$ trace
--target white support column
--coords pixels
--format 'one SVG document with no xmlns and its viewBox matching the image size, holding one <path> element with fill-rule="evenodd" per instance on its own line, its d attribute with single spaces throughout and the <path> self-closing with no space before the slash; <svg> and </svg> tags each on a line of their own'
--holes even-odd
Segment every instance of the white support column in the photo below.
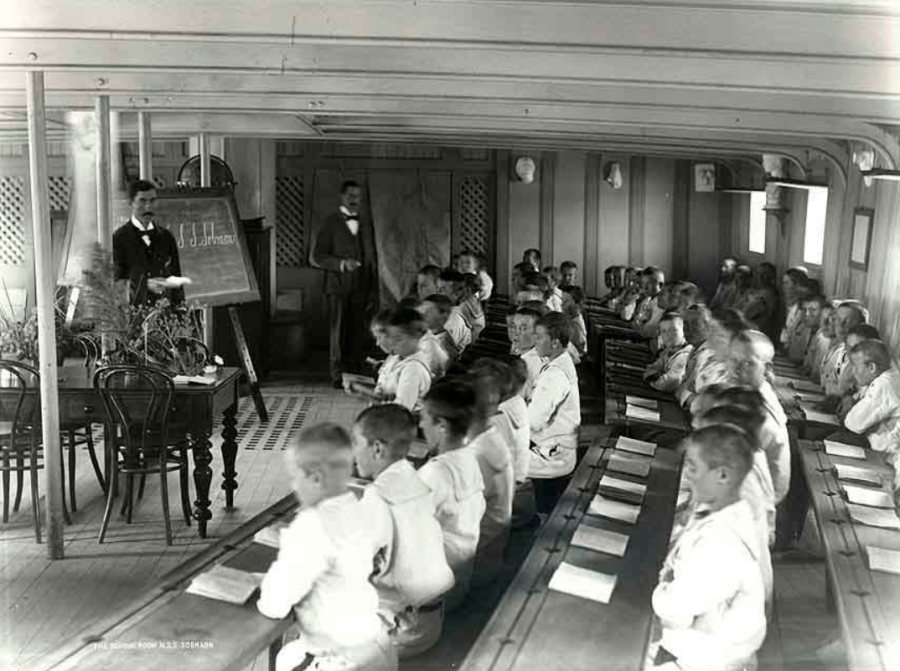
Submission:
<svg viewBox="0 0 900 671">
<path fill-rule="evenodd" d="M 49 559 L 64 559 L 63 493 L 62 488 L 62 458 L 60 446 L 54 295 L 55 279 L 53 272 L 48 183 L 43 72 L 26 72 L 27 105 L 31 193 L 32 226 L 35 266 L 36 299 L 38 319 L 38 338 L 44 474 L 43 488 L 46 495 L 47 543 Z"/>
<path fill-rule="evenodd" d="M 110 115 L 109 98 L 105 95 L 101 95 L 96 98 L 95 109 L 99 138 L 98 138 L 96 166 L 97 202 L 97 240 L 103 249 L 111 251 L 112 245 L 112 234 L 110 220 L 111 216 L 110 163 Z"/>
<path fill-rule="evenodd" d="M 141 111 L 138 114 L 139 146 L 139 175 L 141 180 L 153 181 L 152 160 L 152 146 L 151 123 L 151 117 L 149 112 Z"/>
</svg>

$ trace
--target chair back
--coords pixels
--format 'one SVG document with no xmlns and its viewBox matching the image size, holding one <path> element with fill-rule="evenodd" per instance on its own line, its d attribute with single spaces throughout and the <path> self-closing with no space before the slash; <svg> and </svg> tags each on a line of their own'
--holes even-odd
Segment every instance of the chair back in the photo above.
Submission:
<svg viewBox="0 0 900 671">
<path fill-rule="evenodd" d="M 39 396 L 36 392 L 40 383 L 40 377 L 38 371 L 30 365 L 15 361 L 0 360 L 0 388 L 7 390 L 14 390 L 15 393 L 0 395 L 0 422 L 9 422 L 9 436 L 20 437 L 33 434 L 36 430 L 36 426 L 39 413 Z"/>
<path fill-rule="evenodd" d="M 76 336 L 75 341 L 81 348 L 84 353 L 85 359 L 85 368 L 89 368 L 95 366 L 100 356 L 100 348 L 96 338 L 93 334 L 83 333 Z"/>
<path fill-rule="evenodd" d="M 168 444 L 169 417 L 174 393 L 174 383 L 170 376 L 159 370 L 144 366 L 114 365 L 98 369 L 94 374 L 93 385 L 101 398 L 114 438 L 120 447 L 124 447 L 126 463 L 135 464 L 157 456 Z"/>
</svg>

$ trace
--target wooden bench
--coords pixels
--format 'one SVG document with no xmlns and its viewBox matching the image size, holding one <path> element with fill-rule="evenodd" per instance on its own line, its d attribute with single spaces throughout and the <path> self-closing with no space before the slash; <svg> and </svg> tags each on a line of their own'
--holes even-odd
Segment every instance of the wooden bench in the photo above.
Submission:
<svg viewBox="0 0 900 671">
<path fill-rule="evenodd" d="M 548 671 L 610 667 L 641 670 L 649 641 L 653 615 L 650 601 L 659 570 L 667 552 L 675 506 L 681 458 L 671 449 L 658 448 L 649 476 L 644 482 L 648 485 L 638 524 L 632 525 L 591 516 L 589 524 L 628 534 L 630 538 L 625 555 L 620 558 L 572 546 L 571 541 L 575 530 L 585 517 L 589 503 L 596 493 L 615 439 L 611 438 L 606 445 L 593 445 L 577 468 L 570 484 L 553 513 L 543 527 L 525 562 L 462 666 L 462 671 L 506 671 L 532 669 Z M 603 604 L 548 590 L 548 583 L 563 560 L 580 566 L 619 576 L 610 604 Z M 633 479 L 617 473 L 616 478 Z"/>
<path fill-rule="evenodd" d="M 809 485 L 817 526 L 824 546 L 830 602 L 836 607 L 849 668 L 854 671 L 893 671 L 900 668 L 900 576 L 870 571 L 865 549 L 867 544 L 900 552 L 900 531 L 862 525 L 851 520 L 845 499 L 833 468 L 835 464 L 862 466 L 881 472 L 891 472 L 877 454 L 867 449 L 867 462 L 827 455 L 819 442 L 800 440 L 799 447 L 804 474 Z"/>
</svg>

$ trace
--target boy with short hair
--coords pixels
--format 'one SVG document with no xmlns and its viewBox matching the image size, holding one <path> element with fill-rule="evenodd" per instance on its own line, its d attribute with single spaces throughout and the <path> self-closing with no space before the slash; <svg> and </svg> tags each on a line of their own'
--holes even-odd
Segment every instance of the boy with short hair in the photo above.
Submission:
<svg viewBox="0 0 900 671">
<path fill-rule="evenodd" d="M 302 506 L 290 525 L 281 532 L 278 557 L 268 570 L 262 582 L 257 608 L 265 616 L 281 620 L 294 610 L 301 637 L 286 644 L 279 653 L 276 663 L 278 671 L 290 671 L 303 664 L 309 654 L 324 664 L 341 664 L 344 669 L 391 671 L 397 670 L 397 656 L 378 615 L 378 594 L 368 578 L 372 571 L 374 548 L 368 517 L 362 505 L 347 487 L 352 475 L 353 455 L 351 439 L 344 429 L 334 424 L 321 424 L 303 430 L 286 452 L 286 464 L 292 478 L 292 486 Z"/>
<path fill-rule="evenodd" d="M 578 284 L 578 265 L 572 261 L 565 261 L 560 265 L 561 281 L 561 286 L 574 286 Z"/>
<path fill-rule="evenodd" d="M 418 298 L 422 299 L 439 291 L 439 280 L 441 273 L 441 269 L 435 265 L 426 265 L 418 272 L 416 285 Z"/>
<path fill-rule="evenodd" d="M 558 268 L 554 266 L 548 266 L 543 269 L 543 275 L 547 282 L 548 286 L 548 295 L 545 302 L 550 311 L 562 312 L 562 292 L 560 288 L 561 274 Z"/>
<path fill-rule="evenodd" d="M 824 406 L 834 408 L 840 403 L 842 397 L 852 392 L 855 382 L 849 365 L 848 352 L 846 341 L 852 329 L 866 322 L 866 318 L 861 305 L 856 301 L 845 301 L 840 303 L 836 311 L 834 323 L 835 336 L 839 343 L 822 362 L 820 371 L 821 383 L 828 398 Z"/>
<path fill-rule="evenodd" d="M 458 352 L 462 353 L 472 341 L 472 332 L 461 313 L 460 303 L 462 286 L 464 282 L 463 276 L 455 271 L 445 271 L 441 273 L 439 284 L 439 293 L 449 298 L 453 305 L 445 323 L 445 329 L 449 333 Z"/>
<path fill-rule="evenodd" d="M 516 328 L 514 318 L 518 310 L 518 306 L 513 304 L 508 307 L 505 318 L 506 322 L 507 334 L 510 345 L 510 354 L 515 355 L 519 355 L 515 344 Z"/>
<path fill-rule="evenodd" d="M 861 398 L 846 415 L 844 422 L 845 427 L 857 434 L 865 435 L 869 445 L 875 451 L 883 452 L 886 460 L 895 469 L 894 490 L 900 488 L 900 478 L 897 474 L 900 470 L 900 403 L 900 373 L 894 365 L 891 355 L 885 344 L 879 340 L 865 340 L 852 347 L 849 355 L 854 375 L 860 389 L 865 390 Z"/>
<path fill-rule="evenodd" d="M 420 312 L 430 333 L 437 341 L 448 356 L 447 368 L 449 369 L 458 357 L 460 353 L 452 337 L 445 327 L 450 318 L 453 306 L 452 301 L 446 296 L 442 294 L 432 294 L 424 299 L 420 305 Z"/>
<path fill-rule="evenodd" d="M 682 407 L 689 407 L 694 397 L 698 392 L 698 382 L 700 375 L 711 361 L 715 353 L 708 340 L 713 320 L 709 309 L 703 305 L 693 305 L 684 312 L 683 316 L 685 340 L 694 347 L 687 360 L 683 380 L 674 394 Z"/>
<path fill-rule="evenodd" d="M 667 312 L 661 319 L 659 323 L 659 340 L 662 348 L 656 360 L 649 365 L 642 378 L 653 388 L 665 392 L 675 392 L 683 381 L 688 360 L 695 347 L 684 340 L 684 324 L 682 316 L 676 312 Z"/>
<path fill-rule="evenodd" d="M 587 336 L 587 330 L 583 313 L 584 293 L 580 286 L 568 285 L 563 289 L 562 304 L 562 312 L 570 322 L 570 355 L 573 355 L 573 360 L 577 365 L 587 354 L 588 347 Z"/>
<path fill-rule="evenodd" d="M 471 332 L 471 341 L 476 341 L 486 325 L 486 320 L 479 296 L 481 289 L 481 283 L 479 277 L 474 274 L 463 275 L 462 285 L 459 293 L 460 299 L 459 311 Z"/>
<path fill-rule="evenodd" d="M 649 338 L 656 337 L 659 322 L 665 310 L 660 304 L 660 293 L 665 283 L 665 273 L 658 267 L 648 267 L 641 274 L 640 281 L 642 298 L 637 302 L 631 321 L 633 327 L 643 336 Z"/>
<path fill-rule="evenodd" d="M 476 399 L 475 393 L 469 385 L 450 380 L 436 384 L 425 397 L 419 425 L 429 448 L 439 453 L 420 468 L 419 475 L 431 489 L 437 518 L 443 532 L 445 554 L 456 581 L 454 589 L 446 599 L 447 611 L 459 606 L 469 589 L 480 532 L 481 519 L 485 511 L 484 482 L 475 452 L 465 443 L 474 419 Z"/>
<path fill-rule="evenodd" d="M 400 658 L 421 653 L 433 646 L 439 639 L 442 627 L 441 596 L 453 587 L 454 576 L 445 558 L 441 528 L 437 521 L 431 491 L 407 459 L 410 446 L 416 435 L 416 421 L 410 411 L 394 403 L 369 407 L 357 417 L 353 430 L 354 455 L 359 476 L 375 480 L 365 489 L 362 500 L 378 551 L 373 582 L 378 592 L 381 616 L 387 624 Z"/>
<path fill-rule="evenodd" d="M 534 484 L 538 512 L 550 514 L 567 485 L 576 464 L 578 439 L 581 419 L 578 378 L 574 363 L 567 351 L 570 328 L 569 321 L 561 313 L 548 313 L 536 322 L 534 344 L 536 353 L 547 361 L 536 380 L 528 408 L 532 442 L 529 475 Z"/>
<path fill-rule="evenodd" d="M 484 269 L 484 263 L 482 257 L 468 250 L 464 250 L 460 255 L 456 267 L 457 271 L 464 275 L 469 274 L 474 274 L 478 276 L 480 283 L 480 287 L 478 293 L 479 300 L 483 302 L 488 300 L 491 295 L 493 287 L 493 281 Z"/>
<path fill-rule="evenodd" d="M 691 496 L 698 506 L 684 530 L 670 549 L 652 597 L 653 608 L 662 625 L 662 635 L 656 660 L 668 669 L 693 669 L 707 671 L 737 671 L 755 667 L 755 656 L 766 634 L 765 590 L 759 565 L 757 528 L 750 507 L 740 496 L 741 486 L 753 463 L 752 448 L 744 434 L 737 429 L 725 426 L 711 426 L 693 432 L 686 441 L 685 467 L 691 486 Z"/>
<path fill-rule="evenodd" d="M 538 311 L 526 306 L 519 308 L 514 318 L 515 331 L 514 347 L 525 364 L 527 373 L 526 382 L 524 388 L 524 397 L 527 402 L 531 400 L 533 388 L 540 373 L 544 366 L 544 362 L 534 346 L 534 340 L 536 325 L 543 315 Z"/>
<path fill-rule="evenodd" d="M 803 356 L 802 365 L 802 370 L 815 381 L 819 382 L 819 371 L 822 361 L 831 349 L 834 340 L 833 315 L 833 308 L 824 296 L 819 294 L 805 298 L 801 303 L 804 322 L 809 332 L 809 339 L 806 351 Z"/>
<path fill-rule="evenodd" d="M 541 268 L 541 251 L 535 248 L 529 248 L 524 251 L 523 256 L 523 264 L 528 264 L 533 268 L 534 272 L 539 273 Z"/>
<path fill-rule="evenodd" d="M 498 413 L 500 401 L 506 390 L 509 374 L 507 365 L 494 359 L 482 358 L 475 362 L 469 372 L 469 380 L 476 393 L 477 402 L 470 434 L 470 446 L 475 453 L 484 479 L 486 508 L 481 524 L 478 548 L 476 554 L 476 583 L 486 582 L 496 576 L 502 566 L 511 521 L 515 481 L 511 449 L 490 419 Z"/>
</svg>

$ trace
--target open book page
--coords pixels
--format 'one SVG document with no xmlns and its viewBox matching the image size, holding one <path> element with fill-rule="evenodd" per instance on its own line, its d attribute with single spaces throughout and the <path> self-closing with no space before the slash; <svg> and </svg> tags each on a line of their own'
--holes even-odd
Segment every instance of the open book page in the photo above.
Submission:
<svg viewBox="0 0 900 671">
<path fill-rule="evenodd" d="M 556 570 L 549 584 L 551 590 L 602 603 L 609 603 L 617 581 L 617 576 L 602 573 L 579 567 L 563 562 Z"/>
<path fill-rule="evenodd" d="M 853 521 L 861 523 L 870 526 L 900 530 L 900 520 L 894 510 L 870 507 L 852 504 L 848 504 L 848 511 Z"/>
<path fill-rule="evenodd" d="M 866 459 L 866 453 L 863 447 L 849 445 L 831 440 L 824 440 L 825 452 L 829 455 L 864 460 Z"/>
<path fill-rule="evenodd" d="M 795 380 L 790 380 L 790 385 L 796 390 L 798 391 L 822 393 L 822 388 L 813 382 L 805 380 Z"/>
<path fill-rule="evenodd" d="M 608 474 L 604 474 L 599 483 L 599 487 L 610 490 L 634 495 L 643 498 L 647 488 L 645 484 L 636 483 L 621 479 Z"/>
<path fill-rule="evenodd" d="M 626 407 L 626 417 L 654 422 L 658 422 L 660 419 L 660 414 L 658 411 L 652 410 L 639 406 L 628 404 Z"/>
<path fill-rule="evenodd" d="M 652 457 L 655 453 L 657 445 L 653 443 L 623 436 L 618 436 L 616 444 L 616 449 Z"/>
<path fill-rule="evenodd" d="M 866 506 L 894 510 L 894 503 L 892 497 L 882 490 L 876 490 L 842 483 L 842 487 L 846 493 L 848 501 Z"/>
<path fill-rule="evenodd" d="M 183 375 L 176 375 L 173 379 L 174 384 L 189 384 L 210 385 L 214 385 L 217 381 L 217 376 L 209 376 L 197 375 L 193 376 Z"/>
<path fill-rule="evenodd" d="M 862 482 L 878 486 L 882 485 L 881 475 L 876 471 L 869 469 L 850 465 L 840 464 L 835 464 L 834 468 L 839 479 Z"/>
<path fill-rule="evenodd" d="M 641 512 L 641 506 L 613 500 L 604 497 L 598 493 L 592 500 L 587 511 L 589 515 L 601 516 L 625 522 L 631 524 L 635 524 Z"/>
<path fill-rule="evenodd" d="M 582 524 L 576 530 L 570 544 L 621 557 L 625 553 L 629 539 L 627 535 Z"/>
<path fill-rule="evenodd" d="M 221 565 L 217 565 L 207 571 L 195 577 L 185 592 L 234 604 L 245 604 L 260 585 L 264 574 L 246 572 Z"/>
<path fill-rule="evenodd" d="M 840 421 L 835 415 L 822 412 L 805 406 L 801 406 L 805 415 L 807 421 L 830 425 L 838 426 L 842 425 Z"/>
<path fill-rule="evenodd" d="M 825 394 L 817 392 L 802 391 L 798 391 L 793 395 L 801 401 L 815 403 L 819 403 L 825 400 L 826 397 Z"/>
<path fill-rule="evenodd" d="M 638 396 L 626 395 L 626 404 L 632 405 L 652 410 L 658 410 L 658 402 L 653 399 L 648 399 Z"/>
<path fill-rule="evenodd" d="M 649 474 L 651 466 L 652 460 L 645 457 L 637 456 L 631 456 L 626 453 L 613 452 L 609 458 L 607 466 L 609 470 L 616 471 L 633 475 L 644 478 Z"/>
<path fill-rule="evenodd" d="M 280 547 L 280 541 L 281 531 L 288 526 L 285 522 L 276 522 L 259 530 L 254 536 L 254 542 L 277 549 Z"/>
<path fill-rule="evenodd" d="M 869 565 L 871 570 L 900 575 L 900 552 L 870 545 L 866 545 L 866 549 L 869 556 Z"/>
</svg>

